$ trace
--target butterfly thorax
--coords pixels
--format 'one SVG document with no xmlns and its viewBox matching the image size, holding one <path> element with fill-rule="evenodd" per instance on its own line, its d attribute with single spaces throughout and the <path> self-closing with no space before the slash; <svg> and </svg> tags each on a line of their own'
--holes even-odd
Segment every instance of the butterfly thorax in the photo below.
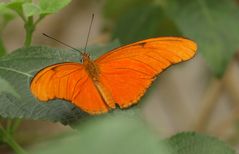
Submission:
<svg viewBox="0 0 239 154">
<path fill-rule="evenodd" d="M 93 81 L 97 81 L 99 78 L 99 70 L 98 66 L 94 63 L 95 62 L 91 60 L 89 54 L 87 53 L 83 53 L 82 55 L 83 65 L 85 69 L 85 70 L 89 76 Z"/>
</svg>

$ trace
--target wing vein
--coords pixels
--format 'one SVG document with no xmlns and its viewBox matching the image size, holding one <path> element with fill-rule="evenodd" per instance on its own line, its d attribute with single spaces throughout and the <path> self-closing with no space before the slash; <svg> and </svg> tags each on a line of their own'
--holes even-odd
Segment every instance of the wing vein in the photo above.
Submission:
<svg viewBox="0 0 239 154">
<path fill-rule="evenodd" d="M 86 87 L 84 85 L 87 83 L 88 79 L 87 77 L 86 81 L 85 79 L 82 84 L 81 83 L 82 87 L 77 93 L 76 95 L 75 92 L 75 88 L 73 94 L 73 98 L 70 100 L 74 100 L 80 93 L 80 91 L 81 91 Z M 75 87 L 80 83 L 78 81 Z"/>
<path fill-rule="evenodd" d="M 128 68 L 118 67 L 113 69 L 124 70 L 129 70 L 137 72 L 148 76 L 151 76 L 151 74 L 148 74 L 144 72 L 131 68 Z M 104 74 L 116 74 L 112 72 L 113 73 L 109 72 L 104 72 Z"/>
<path fill-rule="evenodd" d="M 148 55 L 146 55 L 146 56 L 151 58 L 160 63 L 161 64 L 163 63 L 158 59 L 152 56 Z M 161 58 L 169 63 L 169 65 L 172 64 L 171 61 L 168 60 L 163 57 L 161 57 Z"/>
<path fill-rule="evenodd" d="M 152 66 L 148 64 L 143 61 L 142 61 L 134 58 L 130 59 L 138 62 L 142 64 L 142 63 L 152 69 L 152 70 L 156 71 L 158 70 L 152 67 Z"/>
</svg>

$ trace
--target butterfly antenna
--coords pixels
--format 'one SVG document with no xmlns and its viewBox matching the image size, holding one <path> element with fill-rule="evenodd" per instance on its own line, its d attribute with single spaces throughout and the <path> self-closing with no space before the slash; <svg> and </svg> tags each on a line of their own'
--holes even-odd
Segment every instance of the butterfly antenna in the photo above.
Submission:
<svg viewBox="0 0 239 154">
<path fill-rule="evenodd" d="M 94 14 L 92 14 L 92 16 L 89 28 L 88 32 L 85 46 L 84 50 L 85 52 L 88 44 L 88 41 L 91 29 L 94 18 Z"/>
<path fill-rule="evenodd" d="M 72 49 L 76 51 L 80 52 L 80 54 L 83 54 L 82 51 L 79 50 L 63 42 L 58 40 L 55 38 L 44 33 L 42 33 L 43 35 L 49 38 L 54 40 L 59 43 Z"/>
</svg>

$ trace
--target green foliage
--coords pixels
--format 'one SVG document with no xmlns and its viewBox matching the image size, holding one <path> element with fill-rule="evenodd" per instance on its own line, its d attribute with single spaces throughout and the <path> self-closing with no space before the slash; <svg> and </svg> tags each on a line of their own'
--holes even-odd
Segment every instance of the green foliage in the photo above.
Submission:
<svg viewBox="0 0 239 154">
<path fill-rule="evenodd" d="M 184 35 L 196 41 L 199 46 L 199 50 L 202 54 L 212 70 L 217 77 L 221 77 L 224 73 L 227 66 L 232 57 L 239 47 L 238 43 L 239 41 L 238 29 L 239 25 L 239 11 L 238 6 L 235 1 L 221 0 L 222 1 L 212 0 L 197 0 L 199 1 L 184 0 L 180 1 L 176 0 L 167 1 L 162 5 L 167 13 L 175 22 Z"/>
<path fill-rule="evenodd" d="M 123 15 L 121 17 L 116 23 L 116 25 L 113 34 L 113 38 L 119 38 L 121 43 L 126 44 L 145 39 L 155 37 L 168 35 L 169 36 L 181 35 L 180 34 L 177 28 L 171 20 L 167 17 L 159 6 L 150 4 L 145 6 L 137 7 L 133 7 L 133 8 L 129 10 Z M 130 27 L 129 25 L 130 22 Z"/>
<path fill-rule="evenodd" d="M 6 52 L 4 44 L 2 39 L 0 35 L 0 57 L 6 54 Z"/>
<path fill-rule="evenodd" d="M 38 23 L 49 14 L 54 13 L 58 11 L 64 7 L 72 1 L 70 0 L 50 0 L 52 1 L 46 0 L 39 0 L 39 3 L 35 3 L 30 0 L 12 0 L 11 2 L 7 3 L 2 3 L 5 5 L 10 9 L 14 11 L 21 17 L 25 24 L 25 28 L 26 34 L 24 46 L 30 46 L 31 44 L 32 39 L 32 35 Z"/>
<path fill-rule="evenodd" d="M 120 153 L 129 154 L 144 154 L 148 153 L 153 154 L 235 154 L 235 151 L 230 147 L 221 141 L 215 138 L 205 135 L 199 133 L 189 132 L 179 133 L 169 138 L 170 139 L 161 140 L 158 135 L 154 134 L 139 117 L 137 110 L 130 110 L 126 111 L 115 111 L 109 115 L 97 117 L 83 121 L 76 127 L 80 133 L 67 134 L 62 137 L 57 139 L 50 142 L 45 143 L 36 148 L 31 151 L 31 153 L 38 154 L 49 154 L 78 153 L 83 153 L 92 154 L 96 153 L 113 154 L 122 154 Z"/>
<path fill-rule="evenodd" d="M 8 93 L 13 95 L 14 96 L 19 98 L 20 97 L 15 90 L 11 85 L 10 83 L 0 77 L 0 86 L 1 84 L 0 90 L 0 94 L 3 93 Z"/>
<path fill-rule="evenodd" d="M 47 14 L 54 13 L 63 8 L 72 1 L 70 0 L 49 0 L 51 1 L 47 0 L 40 0 L 39 7 L 40 5 L 41 10 L 41 14 Z"/>
<path fill-rule="evenodd" d="M 6 2 L 6 6 L 10 9 L 14 11 L 21 17 L 24 19 L 23 10 L 22 5 L 25 3 L 32 2 L 29 0 L 12 0 L 11 2 L 7 3 Z"/>
<path fill-rule="evenodd" d="M 16 153 L 17 154 L 27 154 L 16 142 L 13 138 L 11 133 L 10 133 L 3 127 L 1 123 L 0 124 L 0 135 L 1 139 L 0 137 L 1 142 L 7 143 L 7 144 L 13 148 Z"/>
<path fill-rule="evenodd" d="M 154 0 L 122 0 L 118 1 L 114 0 L 106 0 L 105 5 L 103 11 L 105 17 L 112 20 L 116 20 L 124 14 L 129 10 L 132 8 L 140 6 L 143 6 L 152 2 Z"/>
<path fill-rule="evenodd" d="M 1 34 L 3 29 L 7 24 L 8 23 L 13 19 L 14 19 L 15 16 L 11 10 L 7 7 L 5 3 L 0 3 L 0 32 Z"/>
<path fill-rule="evenodd" d="M 13 10 L 18 13 L 18 15 L 25 19 L 31 16 L 38 15 L 44 16 L 47 14 L 55 13 L 56 12 L 63 8 L 72 1 L 70 0 L 50 0 L 52 1 L 46 0 L 39 0 L 39 4 L 36 4 L 34 3 L 30 0 L 12 0 L 11 2 L 7 3 L 8 8 L 12 9 Z"/>
<path fill-rule="evenodd" d="M 170 147 L 171 154 L 235 154 L 235 151 L 230 147 L 223 142 L 215 138 L 205 135 L 197 133 L 187 132 L 183 132 L 185 133 L 180 133 L 173 136 L 166 140 L 167 145 Z"/>
<path fill-rule="evenodd" d="M 139 117 L 141 116 L 137 112 L 130 110 L 126 111 L 117 111 L 109 115 L 95 118 L 82 122 L 77 128 L 79 131 L 79 133 L 75 133 L 59 139 L 59 138 L 53 142 L 47 143 L 43 145 L 31 152 L 37 154 L 62 154 L 69 153 L 74 154 L 78 153 L 89 154 L 94 154 L 98 153 L 107 154 L 148 154 L 146 153 L 155 154 L 168 154 L 165 150 L 166 148 L 164 144 L 159 144 L 159 137 L 150 131 L 150 129 L 146 127 L 146 125 Z"/>
<path fill-rule="evenodd" d="M 41 13 L 41 9 L 36 4 L 30 3 L 27 3 L 23 4 L 23 11 L 26 18 L 27 16 L 27 18 L 32 16 L 39 15 Z"/>
<path fill-rule="evenodd" d="M 5 53 L 6 55 L 6 51 L 3 40 L 2 35 L 3 30 L 8 23 L 12 20 L 13 20 L 15 16 L 13 12 L 7 7 L 5 3 L 0 3 L 0 57 L 4 55 Z"/>
</svg>

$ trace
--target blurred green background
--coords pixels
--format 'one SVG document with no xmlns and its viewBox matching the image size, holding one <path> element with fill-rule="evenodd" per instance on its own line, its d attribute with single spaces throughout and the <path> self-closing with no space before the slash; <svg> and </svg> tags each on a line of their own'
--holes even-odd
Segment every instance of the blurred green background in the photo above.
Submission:
<svg viewBox="0 0 239 154">
<path fill-rule="evenodd" d="M 43 36 L 42 33 L 47 33 L 64 42 L 78 48 L 84 48 L 92 12 L 96 14 L 90 34 L 88 51 L 92 53 L 92 57 L 97 57 L 113 48 L 147 38 L 163 36 L 181 36 L 194 40 L 198 45 L 198 53 L 192 60 L 171 67 L 162 73 L 147 92 L 139 104 L 127 110 L 110 113 L 105 116 L 93 117 L 84 116 L 70 125 L 63 125 L 59 122 L 71 121 L 67 116 L 63 117 L 54 113 L 41 115 L 41 111 L 33 109 L 26 113 L 16 110 L 17 106 L 7 106 L 4 98 L 0 95 L 0 115 L 6 118 L 12 117 L 24 119 L 14 134 L 14 138 L 26 149 L 32 153 L 114 153 L 171 153 L 169 146 L 176 147 L 183 143 L 192 149 L 189 145 L 190 137 L 194 136 L 198 139 L 193 141 L 206 144 L 195 148 L 195 151 L 185 150 L 181 154 L 194 153 L 234 153 L 227 146 L 231 146 L 238 152 L 239 134 L 238 122 L 239 118 L 239 8 L 239 2 L 235 0 L 124 0 L 72 0 L 67 6 L 58 12 L 48 16 L 38 24 L 33 35 L 32 45 L 42 45 L 50 47 L 65 48 L 64 52 L 46 48 L 41 55 L 37 55 L 37 49 L 32 48 L 25 52 L 23 48 L 15 54 L 0 59 L 0 68 L 8 66 L 13 68 L 17 64 L 23 70 L 28 67 L 41 68 L 48 64 L 60 61 L 70 61 L 79 59 L 75 53 L 53 41 Z M 0 54 L 10 53 L 19 48 L 23 47 L 25 35 L 23 21 L 13 11 L 2 8 L 0 2 Z M 29 90 L 27 83 L 15 83 L 11 86 L 11 81 L 17 79 L 7 80 L 6 73 L 0 71 L 0 94 L 3 91 L 17 94 L 22 89 Z M 199 134 L 185 133 L 180 134 L 174 138 L 173 135 L 187 131 L 201 132 L 217 138 L 225 142 L 227 145 L 223 144 Z M 32 61 L 16 61 L 17 57 L 34 56 L 42 57 L 42 62 L 32 59 Z M 13 151 L 5 144 L 0 144 L 0 153 L 7 154 Z M 207 144 L 212 144 L 212 151 L 201 151 Z M 53 58 L 53 60 L 45 60 L 43 54 Z M 27 99 L 23 99 L 26 103 L 18 106 L 25 108 Z M 2 119 L 3 126 L 7 125 L 6 120 Z M 58 102 L 54 102 L 51 108 L 56 107 Z M 161 139 L 169 140 L 161 143 Z M 21 88 L 13 88 L 17 85 Z M 20 77 L 18 82 L 23 81 Z M 23 97 L 33 97 L 28 95 Z M 58 121 L 54 123 L 48 121 Z M 58 53 L 62 55 L 57 57 Z M 10 2 L 4 0 L 2 2 Z"/>
</svg>

